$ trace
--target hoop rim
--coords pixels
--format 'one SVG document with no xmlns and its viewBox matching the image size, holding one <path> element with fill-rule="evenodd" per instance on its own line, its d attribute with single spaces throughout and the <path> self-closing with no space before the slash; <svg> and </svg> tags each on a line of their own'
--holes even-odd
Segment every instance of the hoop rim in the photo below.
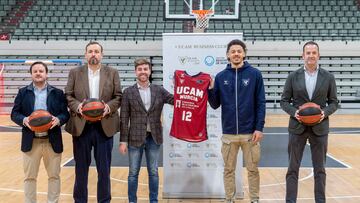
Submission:
<svg viewBox="0 0 360 203">
<path fill-rule="evenodd" d="M 192 13 L 199 16 L 203 16 L 212 14 L 215 12 L 212 10 L 192 10 Z"/>
</svg>

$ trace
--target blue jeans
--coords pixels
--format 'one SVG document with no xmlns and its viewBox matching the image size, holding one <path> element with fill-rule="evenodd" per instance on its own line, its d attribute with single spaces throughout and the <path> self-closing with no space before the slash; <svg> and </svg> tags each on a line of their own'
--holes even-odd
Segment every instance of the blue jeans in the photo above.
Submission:
<svg viewBox="0 0 360 203">
<path fill-rule="evenodd" d="M 149 132 L 144 144 L 138 147 L 129 146 L 128 150 L 129 154 L 129 165 L 128 188 L 128 194 L 129 202 L 137 203 L 138 177 L 141 165 L 142 156 L 145 149 L 145 154 L 146 158 L 147 168 L 149 176 L 149 195 L 150 203 L 157 203 L 158 201 L 159 175 L 158 177 L 158 161 L 160 150 L 160 145 L 156 144 L 153 139 Z"/>
</svg>

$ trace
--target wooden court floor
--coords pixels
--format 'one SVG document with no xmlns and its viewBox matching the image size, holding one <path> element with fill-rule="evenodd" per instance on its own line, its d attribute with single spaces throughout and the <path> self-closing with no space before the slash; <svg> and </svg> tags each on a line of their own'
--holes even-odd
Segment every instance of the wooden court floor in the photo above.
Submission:
<svg viewBox="0 0 360 203">
<path fill-rule="evenodd" d="M 329 136 L 329 147 L 328 154 L 351 167 L 343 169 L 327 168 L 327 202 L 332 203 L 343 203 L 347 202 L 356 203 L 360 202 L 360 132 L 353 134 L 333 134 Z M 23 182 L 22 153 L 20 150 L 20 133 L 16 132 L 0 132 L 0 203 L 19 203 L 24 201 L 23 196 Z M 261 190 L 260 192 L 261 202 L 284 202 L 285 190 L 285 178 L 286 168 L 260 168 L 261 184 Z M 127 202 L 127 176 L 128 172 L 127 168 L 120 168 L 114 167 L 111 172 L 112 184 L 112 202 Z M 313 195 L 313 175 L 311 169 L 306 168 L 300 170 L 300 176 L 298 202 L 314 202 Z M 65 203 L 72 202 L 72 192 L 74 180 L 74 168 L 68 167 L 63 167 L 61 173 L 61 194 L 60 201 Z M 331 127 L 360 127 L 360 115 L 333 115 L 331 118 Z M 46 202 L 47 180 L 46 172 L 41 163 L 38 181 L 38 202 Z M 147 174 L 145 169 L 141 171 L 139 179 L 139 187 L 138 196 L 141 202 L 148 202 L 148 197 Z M 288 119 L 286 115 L 271 114 L 267 116 L 266 126 L 277 127 L 286 127 Z M 162 199 L 162 185 L 160 185 L 159 202 L 170 203 L 184 202 L 188 203 L 193 202 L 225 202 L 220 199 Z M 95 168 L 91 168 L 89 176 L 89 202 L 96 202 L 96 184 L 97 176 Z M 62 163 L 65 163 L 72 158 L 72 149 L 71 136 L 68 134 L 64 134 L 64 152 L 62 155 Z M 0 118 L 0 126 L 17 126 L 9 120 L 9 116 L 3 115 Z M 236 201 L 236 203 L 249 202 L 249 197 L 247 191 L 247 180 L 244 178 L 244 185 L 245 199 Z M 162 184 L 162 168 L 160 168 L 160 184 Z M 246 171 L 242 176 L 246 178 Z"/>
</svg>

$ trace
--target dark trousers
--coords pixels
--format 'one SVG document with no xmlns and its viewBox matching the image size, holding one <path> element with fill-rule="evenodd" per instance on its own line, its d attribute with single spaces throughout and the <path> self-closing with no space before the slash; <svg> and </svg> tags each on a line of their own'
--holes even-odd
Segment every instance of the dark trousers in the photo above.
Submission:
<svg viewBox="0 0 360 203">
<path fill-rule="evenodd" d="M 286 176 L 286 203 L 295 203 L 297 199 L 298 184 L 299 170 L 303 154 L 304 148 L 306 144 L 307 140 L 309 140 L 311 151 L 311 155 L 313 167 L 314 177 L 314 183 L 315 203 L 326 203 L 325 192 L 326 175 L 325 168 L 326 157 L 328 142 L 328 135 L 316 136 L 312 131 L 310 127 L 307 127 L 303 134 L 299 135 L 293 134 L 289 134 L 288 152 L 289 158 L 289 163 L 288 170 Z"/>
<path fill-rule="evenodd" d="M 77 137 L 73 137 L 73 150 L 75 162 L 75 182 L 73 194 L 74 202 L 77 203 L 86 203 L 88 198 L 88 192 L 87 188 L 88 182 L 88 175 L 89 167 L 91 163 L 91 152 L 94 147 L 94 156 L 98 175 L 97 190 L 97 199 L 99 203 L 106 203 L 110 202 L 111 198 L 110 172 L 113 142 L 113 137 L 107 137 L 102 129 L 101 122 L 96 122 L 98 123 L 86 124 L 81 136 Z"/>
</svg>

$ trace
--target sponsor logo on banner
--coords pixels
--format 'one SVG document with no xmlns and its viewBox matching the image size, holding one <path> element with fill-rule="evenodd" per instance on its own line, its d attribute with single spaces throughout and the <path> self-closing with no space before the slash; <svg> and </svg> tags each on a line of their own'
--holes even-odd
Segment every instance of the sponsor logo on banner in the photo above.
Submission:
<svg viewBox="0 0 360 203">
<path fill-rule="evenodd" d="M 207 128 L 216 129 L 217 129 L 217 124 L 209 123 L 208 125 L 207 123 Z"/>
<path fill-rule="evenodd" d="M 212 169 L 217 168 L 218 168 L 218 167 L 217 163 L 213 162 L 207 162 L 206 165 L 207 168 L 214 168 Z"/>
<path fill-rule="evenodd" d="M 183 146 L 179 143 L 171 143 L 170 146 L 172 149 L 181 149 L 182 147 Z"/>
<path fill-rule="evenodd" d="M 187 167 L 190 168 L 200 168 L 201 166 L 197 163 L 191 162 L 187 162 Z"/>
<path fill-rule="evenodd" d="M 209 139 L 218 139 L 218 136 L 215 134 L 209 134 Z"/>
<path fill-rule="evenodd" d="M 206 147 L 210 149 L 214 149 L 218 147 L 219 146 L 215 143 L 208 143 L 207 142 Z"/>
<path fill-rule="evenodd" d="M 205 65 L 209 66 L 213 66 L 215 62 L 215 60 L 213 56 L 206 56 L 204 60 Z"/>
<path fill-rule="evenodd" d="M 199 158 L 200 157 L 198 153 L 188 153 L 188 157 L 191 158 Z"/>
<path fill-rule="evenodd" d="M 216 57 L 216 64 L 219 65 L 224 65 L 228 63 L 228 61 L 226 57 Z"/>
<path fill-rule="evenodd" d="M 218 116 L 217 115 L 208 113 L 207 116 L 207 118 L 218 118 Z"/>
<path fill-rule="evenodd" d="M 204 154 L 205 158 L 218 158 L 218 155 L 215 153 L 209 152 L 207 152 Z"/>
<path fill-rule="evenodd" d="M 194 65 L 200 64 L 200 60 L 196 57 L 190 56 L 178 56 L 179 61 L 181 65 L 193 64 Z"/>
<path fill-rule="evenodd" d="M 170 158 L 182 158 L 183 156 L 181 154 L 174 152 L 170 152 L 169 155 Z"/>
<path fill-rule="evenodd" d="M 200 145 L 195 143 L 188 143 L 187 146 L 187 148 L 200 148 Z"/>
<path fill-rule="evenodd" d="M 182 164 L 178 162 L 170 162 L 169 165 L 173 168 L 181 168 L 182 166 Z"/>
</svg>

